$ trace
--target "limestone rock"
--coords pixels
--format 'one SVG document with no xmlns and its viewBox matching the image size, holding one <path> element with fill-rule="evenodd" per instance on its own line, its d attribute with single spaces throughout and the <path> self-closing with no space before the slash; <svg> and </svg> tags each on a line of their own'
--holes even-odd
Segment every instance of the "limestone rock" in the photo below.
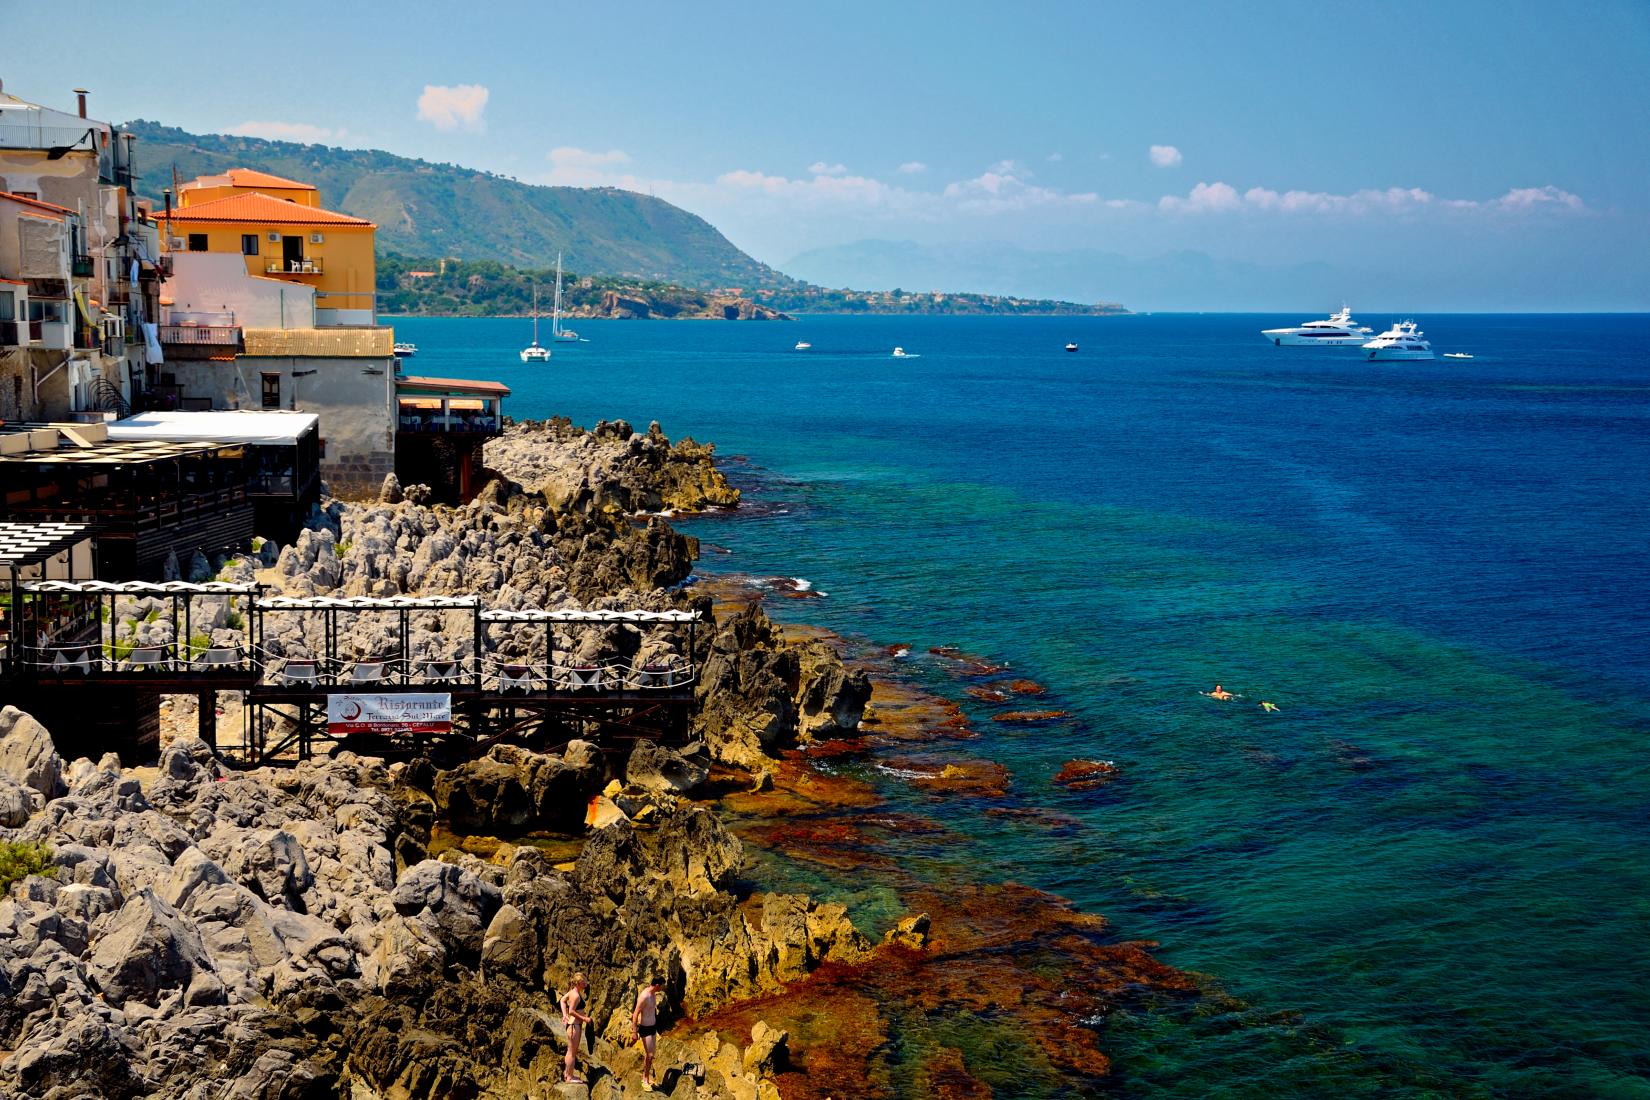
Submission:
<svg viewBox="0 0 1650 1100">
<path fill-rule="evenodd" d="M 193 923 L 149 889 L 143 889 L 127 901 L 92 951 L 87 969 L 112 1004 L 135 1000 L 155 1005 L 164 991 L 187 988 L 199 973 L 213 970 L 199 932 Z"/>
<path fill-rule="evenodd" d="M 62 780 L 63 764 L 46 729 L 31 716 L 15 707 L 8 705 L 0 709 L 0 773 L 52 800 L 66 790 Z"/>
<path fill-rule="evenodd" d="M 656 791 L 686 793 L 703 783 L 708 776 L 708 768 L 705 764 L 691 760 L 653 741 L 643 740 L 637 742 L 626 765 L 626 782 L 630 785 Z"/>
<path fill-rule="evenodd" d="M 403 875 L 390 896 L 391 903 L 400 915 L 421 921 L 436 934 L 440 942 L 450 948 L 475 956 L 481 952 L 486 929 L 501 903 L 500 889 L 453 865 L 434 860 L 427 860 L 410 869 Z"/>
<path fill-rule="evenodd" d="M 915 950 L 922 950 L 927 946 L 930 919 L 926 913 L 903 917 L 894 928 L 885 933 L 883 943 L 900 946 Z"/>
</svg>

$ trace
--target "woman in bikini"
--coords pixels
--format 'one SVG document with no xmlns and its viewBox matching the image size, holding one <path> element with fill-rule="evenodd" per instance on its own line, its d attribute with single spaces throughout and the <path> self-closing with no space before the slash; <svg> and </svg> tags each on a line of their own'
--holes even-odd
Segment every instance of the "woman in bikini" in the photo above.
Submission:
<svg viewBox="0 0 1650 1100">
<path fill-rule="evenodd" d="M 567 1049 L 564 1068 L 564 1082 L 584 1084 L 583 1079 L 576 1076 L 576 1059 L 582 1038 L 583 1027 L 592 1023 L 592 1018 L 579 1010 L 587 985 L 586 975 L 580 972 L 574 974 L 569 990 L 560 996 L 559 1003 L 567 1036 Z"/>
</svg>

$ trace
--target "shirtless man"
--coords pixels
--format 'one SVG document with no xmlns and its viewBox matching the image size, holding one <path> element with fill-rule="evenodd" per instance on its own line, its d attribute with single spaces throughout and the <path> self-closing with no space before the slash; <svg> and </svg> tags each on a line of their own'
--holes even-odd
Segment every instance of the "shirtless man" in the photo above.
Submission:
<svg viewBox="0 0 1650 1100">
<path fill-rule="evenodd" d="M 657 998 L 664 986 L 664 979 L 655 975 L 638 995 L 632 1015 L 632 1041 L 640 1040 L 644 1048 L 643 1086 L 650 1091 L 656 1087 L 652 1078 L 657 1029 Z"/>
<path fill-rule="evenodd" d="M 1208 697 L 1219 700 L 1228 700 L 1236 697 L 1233 694 L 1225 690 L 1221 684 L 1217 683 L 1213 691 L 1201 693 Z"/>
<path fill-rule="evenodd" d="M 587 980 L 583 972 L 574 974 L 569 990 L 560 997 L 559 1003 L 567 1036 L 567 1049 L 564 1068 L 564 1082 L 584 1084 L 583 1079 L 576 1076 L 576 1057 L 580 1047 L 583 1027 L 592 1023 L 592 1018 L 581 1011 L 580 1006 L 587 988 Z"/>
</svg>

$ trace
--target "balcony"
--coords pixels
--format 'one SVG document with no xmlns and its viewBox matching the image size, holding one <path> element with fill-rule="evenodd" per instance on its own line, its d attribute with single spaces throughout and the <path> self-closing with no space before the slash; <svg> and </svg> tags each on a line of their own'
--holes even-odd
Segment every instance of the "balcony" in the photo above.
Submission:
<svg viewBox="0 0 1650 1100">
<path fill-rule="evenodd" d="M 269 263 L 266 267 L 266 275 L 319 275 L 323 273 L 321 261 L 312 257 L 300 260 L 291 260 Z"/>
<path fill-rule="evenodd" d="M 90 255 L 75 255 L 72 261 L 72 274 L 74 278 L 92 278 L 95 274 L 95 261 Z"/>
<path fill-rule="evenodd" d="M 201 359 L 236 355 L 242 350 L 242 329 L 235 325 L 209 324 L 167 324 L 159 326 L 158 337 L 168 357 L 180 359 Z"/>
<path fill-rule="evenodd" d="M 398 415 L 398 432 L 406 434 L 438 434 L 499 435 L 501 430 L 498 417 L 486 411 L 454 409 L 444 413 L 438 408 L 431 409 L 415 408 L 403 402 Z"/>
<path fill-rule="evenodd" d="M 11 347 L 25 347 L 41 343 L 43 339 L 43 321 L 0 320 L 0 346 Z"/>
</svg>

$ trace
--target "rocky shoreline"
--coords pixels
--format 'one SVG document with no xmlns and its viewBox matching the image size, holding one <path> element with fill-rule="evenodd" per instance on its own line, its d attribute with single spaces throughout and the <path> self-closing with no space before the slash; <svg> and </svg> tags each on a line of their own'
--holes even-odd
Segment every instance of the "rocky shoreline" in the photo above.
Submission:
<svg viewBox="0 0 1650 1100">
<path fill-rule="evenodd" d="M 915 1071 L 889 1069 L 890 1030 L 939 1003 L 1034 1029 L 1035 1072 L 1053 1081 L 1090 1082 L 1106 1069 L 1092 1022 L 1126 997 L 1190 992 L 1191 982 L 1105 932 L 1104 922 L 1024 887 L 928 883 L 878 856 L 878 830 L 931 828 L 932 822 L 877 820 L 874 793 L 812 764 L 895 732 L 901 712 L 934 704 L 892 698 L 826 636 L 779 629 L 755 603 L 722 609 L 697 641 L 699 711 L 689 745 L 499 744 L 477 759 L 384 762 L 347 752 L 287 767 L 231 768 L 191 735 L 181 703 L 157 768 L 58 758 L 49 730 L 12 707 L 0 713 L 0 842 L 42 845 L 50 866 L 12 882 L 0 905 L 0 1096 L 223 1097 L 641 1096 L 639 1051 L 626 1045 L 629 1002 L 648 973 L 667 974 L 659 1090 L 677 1098 L 991 1094 L 956 1044 L 938 1043 Z M 295 595 L 482 594 L 493 607 L 682 607 L 713 613 L 714 597 L 687 584 L 699 546 L 659 514 L 736 506 L 739 498 L 714 467 L 712 448 L 616 422 L 585 431 L 558 420 L 512 425 L 485 453 L 498 478 L 465 508 L 428 507 L 420 487 L 389 484 L 376 506 L 332 504 L 291 547 L 223 570 Z M 743 875 L 755 848 L 872 872 L 905 904 L 880 928 L 855 928 L 843 903 L 751 887 Z M 566 1039 L 554 1000 L 576 970 L 589 975 L 596 1036 L 586 1056 L 588 1085 L 558 1085 Z M 685 651 L 686 637 L 642 639 L 617 627 L 563 641 L 589 659 Z M 934 774 L 961 796 L 995 789 L 992 774 L 950 775 Z M 414 624 L 413 651 L 434 650 L 443 626 L 437 614 Z M 293 623 L 268 639 L 275 651 L 298 652 L 310 639 Z M 908 722 L 913 754 L 946 723 Z M 372 653 L 375 626 L 350 625 L 348 639 Z"/>
</svg>

